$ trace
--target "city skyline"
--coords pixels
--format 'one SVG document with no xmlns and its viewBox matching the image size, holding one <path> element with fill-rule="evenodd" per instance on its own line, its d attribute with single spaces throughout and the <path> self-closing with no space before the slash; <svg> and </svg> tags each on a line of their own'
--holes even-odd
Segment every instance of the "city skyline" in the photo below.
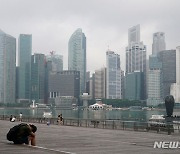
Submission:
<svg viewBox="0 0 180 154">
<path fill-rule="evenodd" d="M 151 1 L 145 2 L 141 0 L 133 1 L 124 1 L 116 0 L 112 1 L 108 0 L 106 1 L 98 0 L 86 1 L 79 0 L 75 1 L 71 0 L 67 1 L 59 1 L 55 0 L 49 1 L 43 0 L 36 1 L 32 0 L 30 1 L 16 0 L 12 1 L 8 0 L 0 0 L 1 5 L 0 10 L 1 24 L 0 29 L 9 34 L 17 39 L 20 34 L 32 34 L 32 53 L 41 53 L 48 55 L 50 51 L 56 51 L 56 54 L 64 56 L 64 69 L 67 70 L 68 56 L 68 40 L 73 32 L 78 28 L 82 28 L 87 38 L 87 70 L 92 72 L 106 65 L 106 51 L 109 49 L 114 51 L 121 56 L 122 66 L 122 70 L 125 70 L 125 48 L 128 44 L 128 29 L 133 26 L 140 24 L 141 30 L 141 40 L 147 47 L 147 57 L 152 53 L 153 33 L 160 32 L 164 32 L 166 37 L 166 50 L 175 49 L 179 45 L 180 39 L 178 35 L 180 31 L 179 27 L 180 25 L 178 13 L 180 2 L 175 0 L 173 1 L 167 0 L 165 3 L 163 0 L 157 1 Z M 8 7 L 8 13 L 6 10 Z"/>
</svg>

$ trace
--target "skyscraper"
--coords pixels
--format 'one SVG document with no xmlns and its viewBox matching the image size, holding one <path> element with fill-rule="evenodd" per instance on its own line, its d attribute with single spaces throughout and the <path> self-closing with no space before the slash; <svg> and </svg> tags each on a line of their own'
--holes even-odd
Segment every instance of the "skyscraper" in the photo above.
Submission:
<svg viewBox="0 0 180 154">
<path fill-rule="evenodd" d="M 16 85 L 16 39 L 0 30 L 0 73 L 0 103 L 5 103 L 3 104 L 10 103 L 15 103 L 15 99 L 16 93 L 15 95 Z"/>
<path fill-rule="evenodd" d="M 121 99 L 121 76 L 120 59 L 120 55 L 117 54 L 112 51 L 107 51 L 106 54 L 106 66 L 107 70 L 106 74 L 107 80 L 107 85 L 106 83 L 107 88 L 106 97 L 109 99 Z"/>
<path fill-rule="evenodd" d="M 51 54 L 46 56 L 46 60 L 49 61 L 53 62 L 52 63 L 52 71 L 55 72 L 63 71 L 63 56 L 62 55 L 58 55 L 54 53 L 54 51 L 50 52 Z"/>
<path fill-rule="evenodd" d="M 69 40 L 68 47 L 68 70 L 73 70 L 80 71 L 80 94 L 84 93 L 85 92 L 86 76 L 86 39 L 85 35 L 82 31 L 82 29 L 77 29 L 72 35 Z"/>
<path fill-rule="evenodd" d="M 143 83 L 144 85 L 143 80 L 144 82 L 143 77 L 143 73 L 139 71 L 137 71 L 130 73 L 126 74 L 125 87 L 126 91 L 125 92 L 125 97 L 126 99 L 135 100 L 141 100 L 142 98 L 143 92 L 142 94 L 143 88 Z"/>
<path fill-rule="evenodd" d="M 163 50 L 165 51 L 160 51 L 157 56 L 160 63 L 161 61 L 162 65 L 162 80 L 163 94 L 163 98 L 164 98 L 168 95 L 170 94 L 170 90 L 171 84 L 176 83 L 176 50 Z"/>
<path fill-rule="evenodd" d="M 126 48 L 126 74 L 136 72 L 143 72 L 141 73 L 143 76 L 142 78 L 143 80 L 142 82 L 144 85 L 142 92 L 145 94 L 141 94 L 141 99 L 145 99 L 146 97 L 146 56 L 147 52 L 146 47 L 143 43 L 144 42 L 140 42 L 140 25 L 138 25 L 133 27 L 128 30 L 128 46 Z M 124 92 L 127 94 L 128 94 L 128 92 Z M 127 87 L 126 85 L 125 87 Z"/>
<path fill-rule="evenodd" d="M 153 36 L 152 52 L 153 55 L 157 55 L 157 53 L 161 51 L 166 50 L 165 37 L 165 33 L 161 32 L 156 32 L 158 33 L 154 33 Z"/>
<path fill-rule="evenodd" d="M 144 43 L 142 42 L 140 42 L 140 25 L 138 25 L 133 27 L 128 30 L 128 47 L 126 47 L 126 73 L 130 73 L 135 71 L 139 71 L 144 72 L 146 71 L 146 46 L 142 44 Z"/>
<path fill-rule="evenodd" d="M 49 87 L 48 85 L 49 98 L 56 98 L 58 96 L 72 96 L 78 99 L 79 99 L 80 85 L 79 80 L 80 82 L 80 72 L 78 71 L 73 71 L 65 70 L 67 71 L 62 71 L 55 73 L 54 72 L 50 73 L 49 78 Z"/>
<path fill-rule="evenodd" d="M 18 66 L 19 64 L 18 71 L 18 81 L 18 98 L 19 102 L 22 101 L 30 101 L 31 96 L 30 93 L 31 89 L 30 85 L 31 77 L 31 63 L 32 45 L 32 35 L 24 34 L 20 34 L 18 42 Z"/>
<path fill-rule="evenodd" d="M 128 31 L 128 44 L 130 47 L 131 43 L 139 43 L 140 41 L 140 25 L 138 25 L 131 27 Z"/>
<path fill-rule="evenodd" d="M 43 54 L 35 54 L 31 56 L 31 98 L 33 101 L 34 99 L 36 103 L 44 103 L 45 95 L 45 55 Z"/>
<path fill-rule="evenodd" d="M 176 47 L 176 83 L 171 84 L 170 90 L 170 94 L 173 95 L 176 103 L 180 103 L 180 46 Z"/>
<path fill-rule="evenodd" d="M 160 62 L 159 61 L 156 55 L 152 55 L 150 56 L 149 57 L 149 67 L 147 73 L 147 105 L 150 106 L 156 106 L 162 103 L 163 101 L 163 97 L 162 80 L 162 63 Z"/>
<path fill-rule="evenodd" d="M 102 68 L 98 70 L 95 71 L 95 98 L 106 98 L 106 68 L 104 68 L 106 67 Z"/>
</svg>

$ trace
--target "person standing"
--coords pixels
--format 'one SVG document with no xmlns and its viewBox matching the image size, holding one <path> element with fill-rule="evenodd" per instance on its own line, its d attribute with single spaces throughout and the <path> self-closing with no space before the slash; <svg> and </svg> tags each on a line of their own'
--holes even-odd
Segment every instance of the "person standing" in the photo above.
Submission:
<svg viewBox="0 0 180 154">
<path fill-rule="evenodd" d="M 19 115 L 19 121 L 22 122 L 22 111 Z"/>
<path fill-rule="evenodd" d="M 59 114 L 58 117 L 58 124 L 63 125 L 63 119 L 62 114 Z"/>
<path fill-rule="evenodd" d="M 10 120 L 9 118 L 10 122 L 11 122 L 11 121 L 13 117 L 14 116 L 10 115 Z"/>
</svg>

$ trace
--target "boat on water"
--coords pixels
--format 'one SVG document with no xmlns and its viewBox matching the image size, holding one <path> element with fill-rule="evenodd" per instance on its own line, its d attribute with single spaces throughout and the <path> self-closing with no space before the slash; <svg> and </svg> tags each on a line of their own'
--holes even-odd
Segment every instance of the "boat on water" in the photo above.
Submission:
<svg viewBox="0 0 180 154">
<path fill-rule="evenodd" d="M 152 115 L 152 116 L 148 121 L 148 130 L 164 130 L 166 128 L 166 124 L 164 115 Z"/>
<path fill-rule="evenodd" d="M 35 105 L 35 100 L 32 100 L 32 105 L 31 103 L 30 108 L 32 108 L 33 109 L 38 107 L 36 103 Z"/>
<path fill-rule="evenodd" d="M 43 112 L 43 118 L 52 118 L 52 112 Z"/>
<path fill-rule="evenodd" d="M 42 109 L 48 108 L 50 107 L 45 104 L 37 104 L 39 103 L 35 104 L 35 102 L 32 102 L 34 103 L 30 105 L 30 108 L 35 109 L 35 108 Z"/>
</svg>

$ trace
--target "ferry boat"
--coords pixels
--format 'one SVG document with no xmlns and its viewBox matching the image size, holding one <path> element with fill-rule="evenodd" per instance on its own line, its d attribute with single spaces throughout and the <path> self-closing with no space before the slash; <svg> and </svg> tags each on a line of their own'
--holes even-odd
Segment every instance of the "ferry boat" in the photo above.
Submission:
<svg viewBox="0 0 180 154">
<path fill-rule="evenodd" d="M 32 100 L 33 105 L 32 103 L 30 106 L 30 108 L 35 109 L 33 108 L 37 108 L 37 104 L 35 104 L 35 100 Z"/>
<path fill-rule="evenodd" d="M 164 115 L 151 115 L 153 116 L 149 119 L 148 124 L 148 129 L 154 130 L 165 129 L 166 127 L 165 119 Z"/>
<path fill-rule="evenodd" d="M 52 112 L 43 112 L 43 118 L 52 118 Z"/>
</svg>

